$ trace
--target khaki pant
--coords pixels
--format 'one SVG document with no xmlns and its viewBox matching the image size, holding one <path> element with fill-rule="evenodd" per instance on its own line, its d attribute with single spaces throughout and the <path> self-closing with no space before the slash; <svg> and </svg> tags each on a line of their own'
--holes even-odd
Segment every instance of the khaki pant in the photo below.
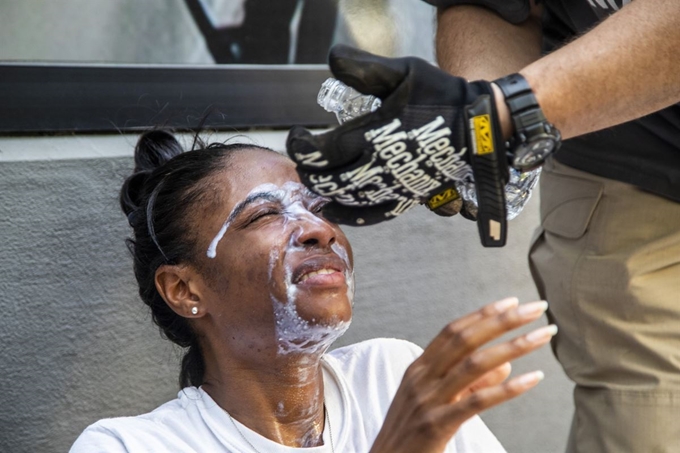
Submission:
<svg viewBox="0 0 680 453">
<path fill-rule="evenodd" d="M 648 193 L 629 185 L 585 173 L 551 160 L 547 163 L 541 176 L 541 222 L 530 251 L 530 267 L 539 292 L 550 304 L 548 316 L 560 329 L 553 343 L 553 351 L 569 377 L 576 385 L 574 392 L 575 410 L 567 451 L 571 453 L 633 453 L 680 452 L 680 204 Z"/>
</svg>

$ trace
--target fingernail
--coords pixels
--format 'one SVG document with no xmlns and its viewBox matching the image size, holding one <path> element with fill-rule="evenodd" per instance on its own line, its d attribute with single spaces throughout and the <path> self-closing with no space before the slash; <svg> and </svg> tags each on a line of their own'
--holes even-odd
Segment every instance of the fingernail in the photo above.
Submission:
<svg viewBox="0 0 680 453">
<path fill-rule="evenodd" d="M 535 330 L 526 335 L 526 340 L 533 343 L 537 343 L 542 342 L 551 338 L 557 333 L 558 329 L 556 325 L 552 324 Z"/>
<path fill-rule="evenodd" d="M 517 312 L 521 317 L 528 318 L 540 315 L 546 311 L 548 307 L 548 303 L 545 301 L 540 301 L 524 304 L 519 307 Z"/>
<path fill-rule="evenodd" d="M 516 307 L 519 303 L 519 301 L 517 297 L 511 297 L 499 301 L 494 304 L 494 306 L 495 310 L 499 312 L 503 312 L 511 308 Z"/>
<path fill-rule="evenodd" d="M 538 370 L 533 372 L 527 373 L 518 377 L 513 380 L 513 386 L 520 387 L 528 387 L 534 385 L 544 379 L 545 375 L 542 371 Z"/>
</svg>

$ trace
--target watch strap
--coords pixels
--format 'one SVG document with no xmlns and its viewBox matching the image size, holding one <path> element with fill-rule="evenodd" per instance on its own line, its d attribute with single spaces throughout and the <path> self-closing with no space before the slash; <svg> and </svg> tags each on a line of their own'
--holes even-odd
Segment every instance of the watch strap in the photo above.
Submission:
<svg viewBox="0 0 680 453">
<path fill-rule="evenodd" d="M 515 131 L 520 132 L 538 123 L 546 121 L 541 109 L 527 80 L 521 74 L 516 73 L 493 81 L 501 90 L 505 97 L 505 102 L 509 109 Z"/>
<path fill-rule="evenodd" d="M 527 80 L 519 73 L 515 73 L 498 79 L 493 82 L 499 87 L 505 96 L 506 100 L 515 96 L 518 94 L 526 92 L 533 92 Z"/>
<path fill-rule="evenodd" d="M 521 74 L 515 73 L 493 81 L 505 95 L 505 102 L 508 107 L 515 132 L 508 142 L 508 154 L 513 166 L 521 171 L 529 171 L 541 165 L 547 155 L 559 147 L 560 137 L 559 131 L 551 124 L 547 120 L 528 82 Z M 529 147 L 532 141 L 540 138 L 553 140 L 553 148 L 543 153 Z"/>
</svg>

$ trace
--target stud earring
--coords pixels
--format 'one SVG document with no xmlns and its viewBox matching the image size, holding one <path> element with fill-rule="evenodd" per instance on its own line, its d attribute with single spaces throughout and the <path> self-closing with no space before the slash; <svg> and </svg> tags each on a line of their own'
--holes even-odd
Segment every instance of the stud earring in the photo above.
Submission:
<svg viewBox="0 0 680 453">
<path fill-rule="evenodd" d="M 195 305 L 193 308 L 192 306 L 191 313 L 194 315 L 198 314 L 198 309 Z"/>
</svg>

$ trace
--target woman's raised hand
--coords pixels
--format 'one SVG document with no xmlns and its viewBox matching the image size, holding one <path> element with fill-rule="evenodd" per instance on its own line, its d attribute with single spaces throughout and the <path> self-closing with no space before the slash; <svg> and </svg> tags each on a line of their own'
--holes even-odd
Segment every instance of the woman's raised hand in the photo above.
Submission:
<svg viewBox="0 0 680 453">
<path fill-rule="evenodd" d="M 544 376 L 540 371 L 525 374 L 506 381 L 510 371 L 509 362 L 532 351 L 549 342 L 557 330 L 555 325 L 546 326 L 506 342 L 480 349 L 484 345 L 506 333 L 538 319 L 547 309 L 547 302 L 535 302 L 519 305 L 516 298 L 509 298 L 486 306 L 477 311 L 450 323 L 436 336 L 421 356 L 409 366 L 387 414 L 385 421 L 371 449 L 371 453 L 413 453 L 441 453 L 463 423 L 470 418 L 484 410 L 520 395 L 536 385 Z"/>
</svg>

